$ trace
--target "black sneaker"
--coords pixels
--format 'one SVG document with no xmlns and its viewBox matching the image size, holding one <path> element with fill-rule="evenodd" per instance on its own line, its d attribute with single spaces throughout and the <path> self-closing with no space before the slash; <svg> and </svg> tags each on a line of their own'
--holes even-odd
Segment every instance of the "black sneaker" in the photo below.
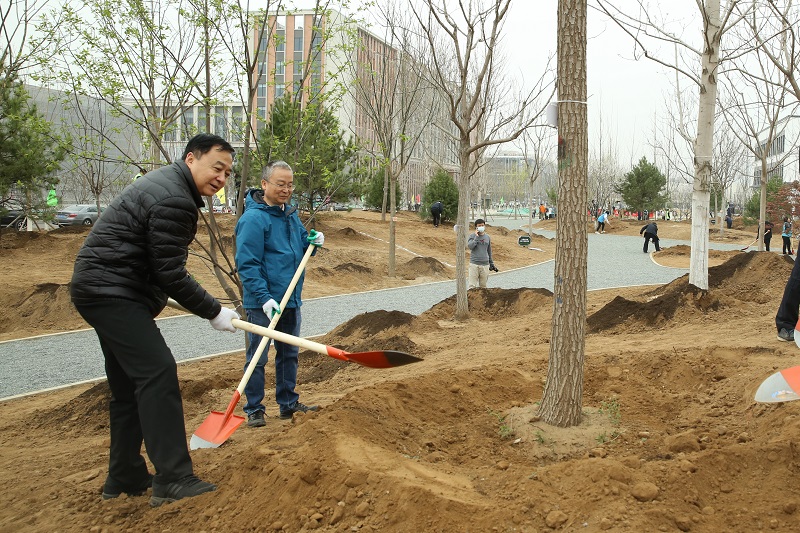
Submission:
<svg viewBox="0 0 800 533">
<path fill-rule="evenodd" d="M 117 486 L 107 477 L 102 490 L 102 497 L 104 500 L 113 499 L 119 497 L 123 492 L 130 496 L 141 496 L 152 486 L 153 474 L 148 474 L 147 478 L 140 483 L 128 488 L 121 488 Z"/>
<path fill-rule="evenodd" d="M 264 416 L 264 412 L 259 410 L 252 413 L 248 414 L 247 419 L 247 427 L 262 427 L 266 425 Z"/>
<path fill-rule="evenodd" d="M 153 492 L 150 501 L 150 507 L 157 507 L 165 503 L 170 503 L 184 498 L 191 497 L 216 490 L 216 486 L 201 480 L 194 475 L 189 475 L 177 481 L 162 485 L 154 481 L 153 484 Z"/>
<path fill-rule="evenodd" d="M 286 410 L 281 409 L 280 414 L 280 419 L 285 419 L 283 420 L 291 419 L 294 413 L 306 413 L 310 411 L 318 411 L 319 406 L 307 406 L 298 401 L 294 406 Z"/>
<path fill-rule="evenodd" d="M 794 342 L 794 330 L 789 330 L 782 327 L 778 333 L 777 338 L 779 341 L 790 342 Z"/>
</svg>

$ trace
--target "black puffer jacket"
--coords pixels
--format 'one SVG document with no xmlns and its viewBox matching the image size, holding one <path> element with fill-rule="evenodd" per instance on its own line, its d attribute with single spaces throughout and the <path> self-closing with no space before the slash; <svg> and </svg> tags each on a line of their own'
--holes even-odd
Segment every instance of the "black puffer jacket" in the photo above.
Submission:
<svg viewBox="0 0 800 533">
<path fill-rule="evenodd" d="M 71 300 L 78 305 L 102 299 L 121 299 L 137 301 L 148 305 L 154 317 L 164 309 L 168 295 L 192 312 L 206 319 L 216 317 L 222 305 L 191 277 L 185 268 L 189 245 L 197 230 L 198 208 L 204 205 L 189 169 L 182 160 L 151 172 L 129 185 L 104 211 L 87 237 L 77 256 L 71 284 Z"/>
</svg>

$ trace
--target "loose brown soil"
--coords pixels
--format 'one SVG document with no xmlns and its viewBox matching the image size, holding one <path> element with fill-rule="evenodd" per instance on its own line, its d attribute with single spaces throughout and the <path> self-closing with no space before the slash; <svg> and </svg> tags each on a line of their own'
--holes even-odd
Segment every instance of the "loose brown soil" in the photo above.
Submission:
<svg viewBox="0 0 800 533">
<path fill-rule="evenodd" d="M 548 370 L 553 295 L 545 289 L 486 289 L 469 291 L 470 320 L 453 321 L 453 297 L 416 316 L 392 310 L 361 314 L 317 340 L 353 351 L 393 348 L 420 356 L 424 362 L 388 370 L 373 370 L 302 351 L 298 386 L 303 402 L 321 404 L 322 410 L 284 423 L 271 408 L 265 428 L 240 427 L 221 448 L 192 451 L 197 474 L 219 485 L 218 491 L 151 510 L 146 497 L 99 498 L 108 456 L 107 384 L 86 384 L 0 403 L 0 477 L 6 497 L 0 515 L 0 532 L 102 531 L 384 531 L 389 532 L 540 531 L 790 531 L 798 529 L 800 403 L 755 404 L 752 396 L 762 380 L 778 370 L 797 364 L 798 347 L 775 340 L 774 315 L 793 262 L 777 254 L 732 252 L 709 271 L 710 290 L 698 291 L 684 277 L 664 286 L 589 292 L 583 390 L 583 422 L 574 428 L 545 425 L 536 415 Z M 387 226 L 375 213 L 329 213 L 317 227 L 326 233 L 326 248 L 311 261 L 305 288 L 305 298 L 453 278 L 455 238 L 452 229 L 430 227 L 404 212 L 399 219 L 397 277 L 386 277 Z M 66 289 L 74 257 L 86 233 L 60 230 L 41 235 L 3 232 L 0 243 L 4 273 L 0 335 L 5 339 L 86 327 L 69 305 Z M 212 410 L 223 410 L 241 376 L 242 353 L 179 365 L 188 436 Z M 518 234 L 489 225 L 497 265 L 502 271 L 553 258 L 554 241 L 535 236 L 532 250 L 516 245 Z M 222 293 L 198 258 L 192 257 L 189 270 L 216 294 Z M 659 224 L 662 238 L 688 239 L 688 223 Z M 607 233 L 637 234 L 641 223 L 612 220 Z M 726 242 L 751 243 L 753 230 L 732 230 Z M 689 251 L 675 247 L 653 256 L 687 259 Z M 222 219 L 223 233 L 229 237 L 233 221 Z"/>
</svg>

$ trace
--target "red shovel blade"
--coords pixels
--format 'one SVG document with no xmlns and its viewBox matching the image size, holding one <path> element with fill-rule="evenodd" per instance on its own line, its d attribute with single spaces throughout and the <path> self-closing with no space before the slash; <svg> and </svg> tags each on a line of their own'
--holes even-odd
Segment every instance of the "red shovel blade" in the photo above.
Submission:
<svg viewBox="0 0 800 533">
<path fill-rule="evenodd" d="M 352 353 L 344 351 L 340 351 L 336 354 L 330 353 L 332 347 L 329 347 L 329 355 L 341 359 L 356 363 L 369 368 L 391 368 L 421 361 L 422 359 L 412 355 L 402 352 L 390 350 L 373 351 Z"/>
<path fill-rule="evenodd" d="M 190 440 L 190 449 L 193 450 L 200 448 L 216 448 L 225 442 L 244 421 L 244 417 L 232 414 L 240 398 L 240 393 L 236 390 L 234 395 L 225 412 L 212 411 L 196 430 Z"/>
</svg>

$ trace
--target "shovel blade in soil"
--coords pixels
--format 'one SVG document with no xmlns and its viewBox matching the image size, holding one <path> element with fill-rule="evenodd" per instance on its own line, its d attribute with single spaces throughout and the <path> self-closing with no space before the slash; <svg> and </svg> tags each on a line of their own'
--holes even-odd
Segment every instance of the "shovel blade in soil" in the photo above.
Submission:
<svg viewBox="0 0 800 533">
<path fill-rule="evenodd" d="M 763 403 L 774 403 L 791 401 L 800 399 L 800 366 L 794 366 L 780 371 L 770 376 L 762 382 L 755 394 L 755 401 Z"/>
<path fill-rule="evenodd" d="M 237 415 L 226 416 L 225 412 L 212 411 L 211 413 L 195 431 L 190 440 L 190 450 L 202 448 L 216 448 L 225 442 L 244 421 L 244 417 Z"/>
<path fill-rule="evenodd" d="M 371 368 L 390 368 L 418 362 L 424 360 L 415 356 L 402 352 L 390 350 L 383 350 L 379 351 L 360 352 L 354 353 L 344 352 L 349 361 Z"/>
</svg>

